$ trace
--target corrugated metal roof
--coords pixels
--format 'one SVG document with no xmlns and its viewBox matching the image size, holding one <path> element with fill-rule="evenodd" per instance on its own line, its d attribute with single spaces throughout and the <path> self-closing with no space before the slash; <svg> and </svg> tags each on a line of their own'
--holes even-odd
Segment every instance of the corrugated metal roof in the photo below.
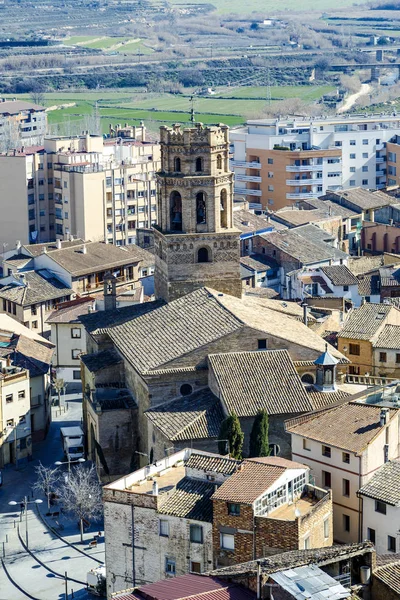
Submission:
<svg viewBox="0 0 400 600">
<path fill-rule="evenodd" d="M 253 592 L 241 586 L 234 583 L 224 581 L 217 578 L 193 574 L 188 574 L 170 579 L 162 580 L 155 583 L 145 585 L 137 589 L 134 593 L 128 594 L 124 593 L 120 596 L 115 596 L 114 600 L 182 600 L 190 597 L 191 600 L 253 600 L 257 597 Z"/>
<path fill-rule="evenodd" d="M 329 600 L 338 600 L 345 599 L 349 597 L 350 592 L 329 575 L 316 566 L 312 565 L 310 566 L 304 566 L 279 572 L 271 575 L 271 579 L 275 581 L 279 586 L 291 594 L 292 597 L 301 600 L 325 600 L 329 597 Z"/>
</svg>

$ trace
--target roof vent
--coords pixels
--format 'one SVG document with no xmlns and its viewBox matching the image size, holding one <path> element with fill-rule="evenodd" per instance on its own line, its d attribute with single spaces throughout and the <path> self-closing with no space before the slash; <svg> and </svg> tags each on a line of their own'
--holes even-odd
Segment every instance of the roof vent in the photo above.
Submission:
<svg viewBox="0 0 400 600">
<path fill-rule="evenodd" d="M 380 412 L 380 426 L 382 427 L 386 425 L 387 423 L 388 414 L 389 410 L 386 408 L 382 408 Z"/>
<path fill-rule="evenodd" d="M 62 246 L 61 241 L 62 240 L 58 239 L 56 241 L 56 245 L 57 249 L 61 249 Z"/>
<path fill-rule="evenodd" d="M 86 244 L 84 244 L 81 249 L 81 253 L 84 254 L 88 253 L 87 252 Z"/>
</svg>

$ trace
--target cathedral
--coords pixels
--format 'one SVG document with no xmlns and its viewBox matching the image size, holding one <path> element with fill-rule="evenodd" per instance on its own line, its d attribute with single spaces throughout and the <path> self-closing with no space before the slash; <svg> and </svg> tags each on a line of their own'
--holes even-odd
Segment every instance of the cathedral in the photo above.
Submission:
<svg viewBox="0 0 400 600">
<path fill-rule="evenodd" d="M 229 136 L 228 127 L 224 125 L 205 127 L 199 123 L 195 127 L 181 129 L 180 125 L 160 128 L 161 158 L 161 170 L 158 174 L 158 224 L 155 228 L 155 296 L 169 302 L 197 289 L 206 286 L 237 297 L 241 297 L 241 284 L 239 266 L 239 231 L 233 227 L 233 174 L 229 169 Z"/>
</svg>

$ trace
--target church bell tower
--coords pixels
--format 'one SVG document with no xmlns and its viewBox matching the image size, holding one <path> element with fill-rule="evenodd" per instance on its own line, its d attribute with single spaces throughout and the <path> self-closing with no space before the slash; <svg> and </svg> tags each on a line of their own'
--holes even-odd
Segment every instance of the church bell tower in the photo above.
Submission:
<svg viewBox="0 0 400 600">
<path fill-rule="evenodd" d="M 161 158 L 161 170 L 158 174 L 158 223 L 155 229 L 155 297 L 170 301 L 201 287 L 206 286 L 237 297 L 241 297 L 241 283 L 239 267 L 240 245 L 239 240 L 240 232 L 233 227 L 233 174 L 229 169 L 229 143 L 228 126 L 222 125 L 205 127 L 200 123 L 193 127 L 181 129 L 180 125 L 160 128 Z"/>
</svg>

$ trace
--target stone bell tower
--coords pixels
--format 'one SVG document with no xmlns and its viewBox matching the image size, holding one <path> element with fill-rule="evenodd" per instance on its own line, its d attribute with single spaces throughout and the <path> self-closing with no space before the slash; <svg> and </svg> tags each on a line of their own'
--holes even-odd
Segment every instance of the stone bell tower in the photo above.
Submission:
<svg viewBox="0 0 400 600">
<path fill-rule="evenodd" d="M 200 287 L 206 286 L 237 297 L 241 297 L 241 283 L 239 267 L 240 246 L 239 241 L 240 232 L 233 227 L 233 174 L 229 169 L 229 142 L 228 127 L 224 125 L 202 127 L 200 123 L 193 127 L 181 129 L 179 125 L 160 128 L 161 158 L 161 170 L 158 174 L 158 223 L 155 229 L 155 297 L 171 301 Z"/>
</svg>

